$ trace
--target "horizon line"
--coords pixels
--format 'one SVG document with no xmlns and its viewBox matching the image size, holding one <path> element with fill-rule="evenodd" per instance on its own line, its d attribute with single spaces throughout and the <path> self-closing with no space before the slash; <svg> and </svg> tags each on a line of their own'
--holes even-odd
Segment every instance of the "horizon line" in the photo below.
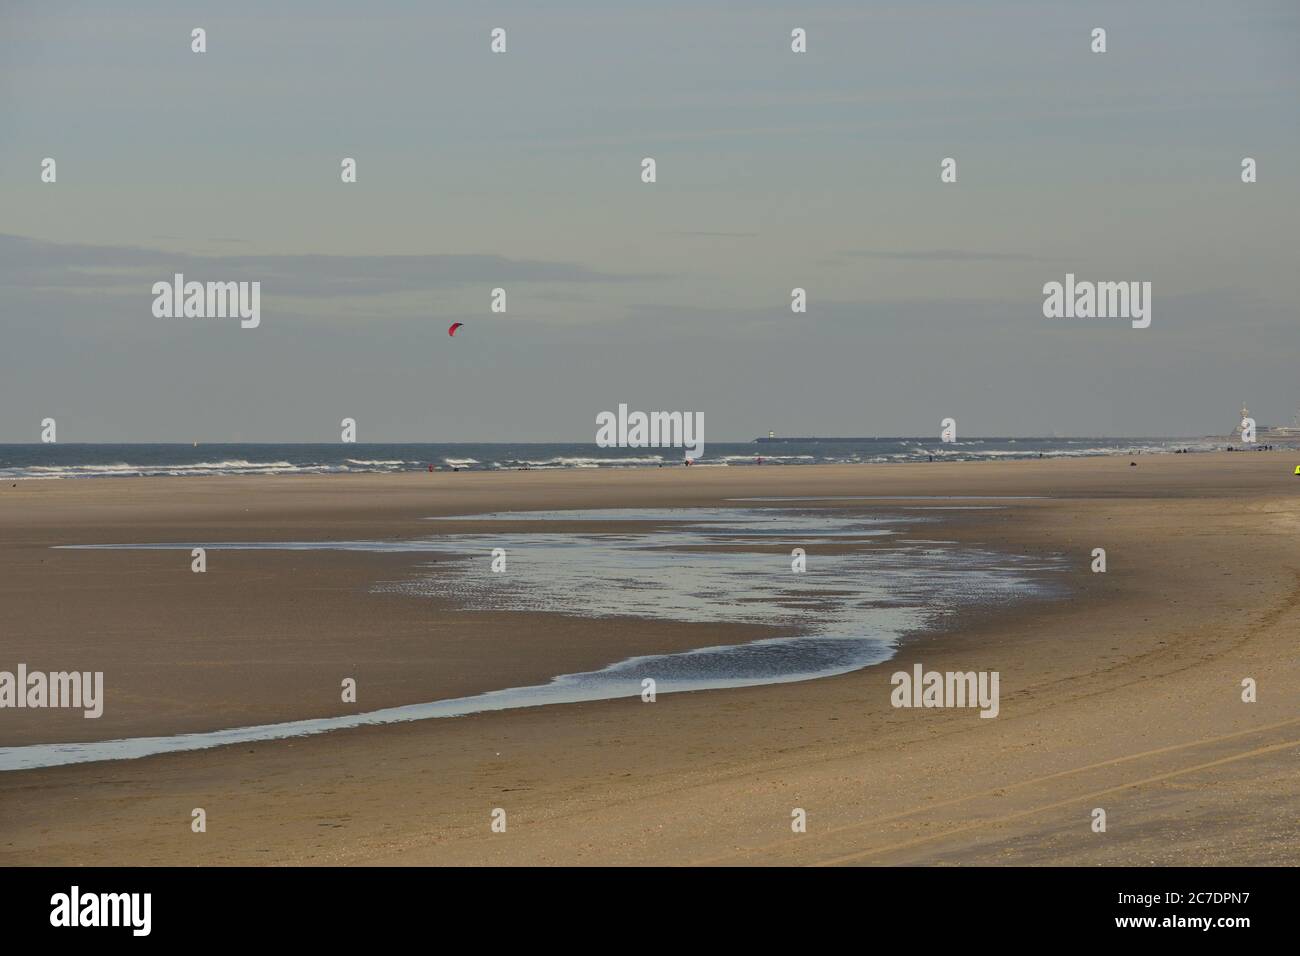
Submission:
<svg viewBox="0 0 1300 956">
<path fill-rule="evenodd" d="M 485 445 L 497 444 L 504 445 L 596 445 L 594 439 L 574 440 L 409 440 L 391 440 L 344 442 L 338 440 L 316 441 L 292 440 L 172 440 L 17 442 L 0 441 L 0 447 L 52 445 L 58 446 L 111 445 L 177 445 L 181 446 L 210 445 Z M 1005 441 L 1010 440 L 1044 440 L 1051 441 L 1109 439 L 1189 439 L 1222 438 L 1226 440 L 1234 436 L 1205 434 L 1198 435 L 1111 434 L 1093 434 L 1045 435 L 973 435 L 959 439 L 957 443 L 979 440 Z M 745 439 L 713 439 L 706 444 L 749 444 L 772 441 L 808 442 L 823 441 L 882 441 L 886 440 L 943 441 L 936 435 L 819 436 L 778 436 L 761 436 Z M 680 447 L 640 445 L 636 446 L 616 446 L 631 449 Z"/>
</svg>

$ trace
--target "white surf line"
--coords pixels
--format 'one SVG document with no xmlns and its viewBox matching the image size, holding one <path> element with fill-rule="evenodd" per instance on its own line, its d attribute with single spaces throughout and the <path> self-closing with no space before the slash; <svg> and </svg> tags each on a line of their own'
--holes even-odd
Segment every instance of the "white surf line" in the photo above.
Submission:
<svg viewBox="0 0 1300 956">
<path fill-rule="evenodd" d="M 340 730 L 556 704 L 566 704 L 641 697 L 643 674 L 653 673 L 654 662 L 811 640 L 797 637 L 764 639 L 739 645 L 722 645 L 671 654 L 632 657 L 597 671 L 561 675 L 545 685 L 529 685 L 439 701 L 412 704 L 353 714 L 173 735 L 124 738 L 93 742 L 38 744 L 0 748 L 0 772 L 43 768 L 81 763 L 137 759 L 151 756 L 316 735 Z M 656 694 L 665 694 L 797 682 L 850 672 L 888 659 L 893 653 L 891 641 L 873 660 L 860 658 L 844 666 L 802 673 L 779 674 L 755 678 L 657 680 Z"/>
<path fill-rule="evenodd" d="M 868 501 L 877 500 L 890 501 L 943 500 L 999 501 L 1006 500 L 1052 500 L 1050 496 L 950 495 L 913 495 L 909 496 L 774 496 L 727 498 L 721 500 L 728 501 L 756 502 L 779 501 Z"/>
</svg>

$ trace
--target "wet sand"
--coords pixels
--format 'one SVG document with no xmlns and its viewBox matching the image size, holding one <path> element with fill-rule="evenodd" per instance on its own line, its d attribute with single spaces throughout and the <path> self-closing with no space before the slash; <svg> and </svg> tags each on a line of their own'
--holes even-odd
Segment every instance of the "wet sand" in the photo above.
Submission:
<svg viewBox="0 0 1300 956">
<path fill-rule="evenodd" d="M 376 582 L 401 580 L 420 556 L 345 552 L 208 552 L 208 573 L 191 574 L 188 551 L 51 551 L 51 545 L 87 543 L 398 539 L 430 534 L 425 516 L 556 508 L 726 506 L 733 497 L 847 495 L 1039 495 L 989 511 L 945 512 L 939 537 L 1027 555 L 1067 554 L 1069 599 L 959 615 L 947 632 L 909 639 L 893 661 L 850 674 L 802 683 L 506 711 L 157 757 L 0 774 L 0 864 L 440 863 L 962 863 L 1295 864 L 1300 858 L 1297 758 L 1300 754 L 1300 482 L 1286 453 L 1219 454 L 1019 462 L 258 478 L 127 479 L 18 483 L 0 488 L 0 670 L 25 660 L 31 668 L 105 670 L 110 703 L 99 721 L 59 711 L 0 711 L 0 745 L 190 732 L 340 713 L 339 677 L 356 677 L 361 711 L 470 694 L 599 667 L 625 657 L 768 637 L 766 628 L 462 611 L 427 598 L 370 592 Z M 999 670 L 1002 713 L 891 708 L 889 675 L 918 661 L 931 670 Z M 816 506 L 895 509 L 899 502 L 816 502 Z M 1091 548 L 1107 548 L 1108 573 L 1090 573 Z M 1259 702 L 1240 702 L 1243 677 L 1259 681 Z M 792 808 L 807 810 L 808 833 L 791 833 Z M 193 807 L 207 810 L 208 832 L 190 832 Z M 507 810 L 507 832 L 490 831 L 494 807 Z M 1107 810 L 1107 832 L 1091 832 L 1093 808 Z"/>
</svg>

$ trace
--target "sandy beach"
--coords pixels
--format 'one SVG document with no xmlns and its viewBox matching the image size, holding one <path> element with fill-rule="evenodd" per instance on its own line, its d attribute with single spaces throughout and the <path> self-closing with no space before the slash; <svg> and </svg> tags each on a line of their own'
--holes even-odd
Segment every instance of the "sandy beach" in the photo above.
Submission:
<svg viewBox="0 0 1300 956">
<path fill-rule="evenodd" d="M 945 512 L 936 537 L 1011 554 L 1064 557 L 1064 597 L 961 611 L 941 630 L 906 639 L 890 662 L 834 677 L 794 683 L 499 711 L 137 759 L 0 773 L 0 864 L 393 864 L 785 864 L 1294 865 L 1300 862 L 1300 655 L 1300 485 L 1294 452 L 867 465 L 363 475 L 19 481 L 0 486 L 0 665 L 105 671 L 108 703 L 98 721 L 67 711 L 0 711 L 0 746 L 201 732 L 460 697 L 602 667 L 628 657 L 755 640 L 764 628 L 536 613 L 469 611 L 450 601 L 373 589 L 408 576 L 419 555 L 338 551 L 209 551 L 207 574 L 191 574 L 188 551 L 55 550 L 61 544 L 402 540 L 432 533 L 428 517 L 545 509 L 738 506 L 731 499 L 770 496 L 991 497 L 996 508 Z M 999 671 L 1002 701 L 995 720 L 968 709 L 894 709 L 889 675 L 919 663 L 931 671 Z M 890 511 L 899 501 L 819 501 L 818 507 Z M 358 704 L 340 704 L 339 679 L 357 679 Z M 1107 549 L 1107 573 L 1089 570 L 1095 547 Z M 792 809 L 807 811 L 807 833 L 791 832 Z M 191 832 L 191 810 L 206 810 L 207 832 Z M 1257 681 L 1258 702 L 1242 702 L 1242 679 Z M 508 812 L 506 833 L 489 827 L 496 807 Z M 1092 831 L 1094 808 L 1106 810 L 1107 832 Z"/>
</svg>

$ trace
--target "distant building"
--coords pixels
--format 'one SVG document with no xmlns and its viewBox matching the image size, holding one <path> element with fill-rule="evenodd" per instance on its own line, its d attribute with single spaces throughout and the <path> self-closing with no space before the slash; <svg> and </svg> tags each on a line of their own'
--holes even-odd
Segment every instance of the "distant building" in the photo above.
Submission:
<svg viewBox="0 0 1300 956">
<path fill-rule="evenodd" d="M 1256 442 L 1264 444 L 1290 443 L 1300 443 L 1300 407 L 1298 407 L 1291 424 L 1286 426 L 1268 426 L 1256 425 Z M 1240 420 L 1249 417 L 1249 409 L 1243 404 L 1240 418 L 1228 435 L 1229 439 L 1240 440 L 1241 432 Z"/>
</svg>

